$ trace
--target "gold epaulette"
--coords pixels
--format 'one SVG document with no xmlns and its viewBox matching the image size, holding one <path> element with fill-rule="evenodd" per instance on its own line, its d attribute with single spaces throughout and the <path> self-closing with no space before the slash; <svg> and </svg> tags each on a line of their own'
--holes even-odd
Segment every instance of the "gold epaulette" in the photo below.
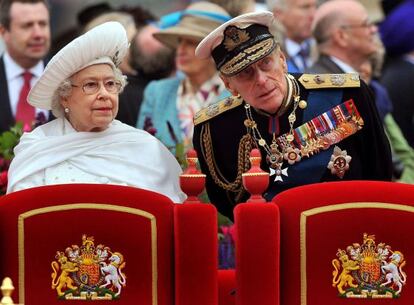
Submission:
<svg viewBox="0 0 414 305">
<path fill-rule="evenodd" d="M 340 74 L 304 74 L 299 78 L 299 82 L 307 89 L 313 89 L 334 88 L 343 88 L 360 87 L 360 81 L 358 73 L 342 73 Z"/>
<path fill-rule="evenodd" d="M 241 97 L 231 96 L 227 98 L 202 109 L 196 113 L 193 119 L 194 121 L 194 125 L 196 125 L 206 121 L 226 111 L 236 107 L 242 104 L 243 99 Z"/>
</svg>

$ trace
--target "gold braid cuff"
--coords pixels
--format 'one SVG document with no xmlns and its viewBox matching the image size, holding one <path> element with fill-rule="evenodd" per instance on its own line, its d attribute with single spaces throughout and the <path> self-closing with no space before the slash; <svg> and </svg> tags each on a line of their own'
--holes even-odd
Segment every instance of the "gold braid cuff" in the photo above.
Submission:
<svg viewBox="0 0 414 305">
<path fill-rule="evenodd" d="M 239 143 L 238 153 L 237 172 L 236 178 L 233 182 L 229 182 L 220 171 L 217 165 L 214 157 L 211 136 L 209 123 L 208 122 L 202 127 L 201 134 L 201 147 L 203 156 L 205 159 L 209 170 L 213 180 L 218 186 L 227 191 L 238 192 L 243 190 L 242 183 L 242 174 L 247 171 L 250 167 L 250 163 L 249 158 L 252 147 L 252 138 L 250 134 L 247 134 L 242 137 Z"/>
</svg>

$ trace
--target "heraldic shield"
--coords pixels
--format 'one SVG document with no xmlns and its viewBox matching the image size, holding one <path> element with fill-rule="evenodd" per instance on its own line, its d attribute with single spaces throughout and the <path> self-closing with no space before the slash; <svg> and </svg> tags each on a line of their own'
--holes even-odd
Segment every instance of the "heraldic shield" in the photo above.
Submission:
<svg viewBox="0 0 414 305">
<path fill-rule="evenodd" d="M 9 277 L 15 284 L 13 295 L 14 302 L 29 305 L 95 304 L 140 305 L 217 305 L 217 213 L 213 205 L 199 204 L 175 204 L 167 197 L 150 191 L 127 186 L 90 184 L 64 184 L 27 189 L 0 197 L 0 248 L 5 249 L 1 255 L 0 266 L 0 278 Z"/>
<path fill-rule="evenodd" d="M 362 245 L 355 243 L 346 247 L 346 250 L 338 249 L 337 254 L 337 258 L 332 260 L 332 264 L 334 268 L 333 275 L 332 285 L 337 288 L 339 295 L 346 298 L 397 298 L 401 294 L 403 287 L 406 283 L 407 276 L 403 269 L 406 263 L 403 253 L 399 251 L 393 251 L 391 247 L 383 242 L 376 244 L 375 235 L 369 235 L 364 232 Z"/>
<path fill-rule="evenodd" d="M 414 244 L 411 239 L 414 228 L 414 186 L 400 183 L 372 181 L 342 181 L 321 183 L 293 188 L 277 195 L 272 201 L 279 207 L 280 217 L 280 305 L 320 305 L 324 304 L 335 305 L 413 305 L 414 295 L 413 283 L 410 279 L 414 271 Z"/>
<path fill-rule="evenodd" d="M 101 244 L 95 245 L 93 236 L 87 236 L 85 233 L 82 237 L 82 246 L 73 245 L 66 248 L 64 252 L 60 250 L 56 252 L 55 260 L 51 264 L 53 271 L 51 275 L 52 279 L 52 289 L 56 289 L 57 294 L 60 299 L 81 300 L 110 300 L 120 298 L 122 287 L 126 287 L 126 276 L 122 271 L 126 263 L 121 252 L 112 252 L 110 247 Z"/>
</svg>

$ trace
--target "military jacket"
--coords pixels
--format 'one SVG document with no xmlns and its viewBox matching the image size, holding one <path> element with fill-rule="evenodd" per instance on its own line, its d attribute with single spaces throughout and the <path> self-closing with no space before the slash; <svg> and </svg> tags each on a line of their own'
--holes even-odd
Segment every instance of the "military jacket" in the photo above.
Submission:
<svg viewBox="0 0 414 305">
<path fill-rule="evenodd" d="M 276 117 L 250 107 L 251 117 L 262 139 L 253 134 L 245 103 L 241 98 L 231 97 L 210 106 L 197 113 L 194 119 L 195 127 L 193 141 L 194 147 L 197 152 L 201 169 L 206 176 L 206 189 L 210 200 L 222 214 L 232 219 L 235 205 L 248 199 L 249 195 L 242 185 L 241 173 L 249 169 L 249 153 L 252 148 L 259 148 L 262 156 L 261 167 L 264 171 L 270 172 L 268 189 L 263 195 L 268 202 L 280 192 L 301 185 L 326 181 L 355 180 L 391 180 L 392 172 L 391 152 L 371 92 L 356 74 L 315 75 L 295 74 L 300 88 L 300 99 L 304 101 L 294 112 L 296 119 L 293 125 L 294 145 L 286 145 L 286 135 L 290 133 L 289 117 L 292 113 L 293 104 L 281 115 Z M 280 171 L 276 175 L 268 164 L 269 154 L 263 145 L 263 139 L 269 145 L 272 141 L 276 133 L 280 149 L 285 157 Z M 333 162 L 337 156 L 342 154 L 345 166 L 342 172 L 335 171 Z M 276 120 L 278 126 L 276 131 L 270 127 Z"/>
</svg>

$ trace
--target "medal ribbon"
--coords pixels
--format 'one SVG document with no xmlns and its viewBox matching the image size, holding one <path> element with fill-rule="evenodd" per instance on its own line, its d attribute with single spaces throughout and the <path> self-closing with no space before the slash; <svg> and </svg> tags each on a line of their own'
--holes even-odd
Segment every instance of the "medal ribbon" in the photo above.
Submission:
<svg viewBox="0 0 414 305">
<path fill-rule="evenodd" d="M 338 130 L 341 124 L 348 123 L 357 125 L 358 120 L 359 121 L 363 122 L 353 100 L 351 99 L 339 105 L 338 105 L 307 122 L 298 127 L 293 130 L 294 140 L 291 144 L 294 148 L 300 148 L 309 144 L 312 140 L 316 141 L 322 137 Z M 337 133 L 341 136 L 336 136 L 335 141 L 337 143 L 357 131 L 357 128 L 353 133 L 349 134 Z M 287 134 L 279 136 L 277 140 L 279 144 L 285 142 L 281 139 L 285 139 Z M 331 145 L 336 143 L 330 143 Z"/>
</svg>

